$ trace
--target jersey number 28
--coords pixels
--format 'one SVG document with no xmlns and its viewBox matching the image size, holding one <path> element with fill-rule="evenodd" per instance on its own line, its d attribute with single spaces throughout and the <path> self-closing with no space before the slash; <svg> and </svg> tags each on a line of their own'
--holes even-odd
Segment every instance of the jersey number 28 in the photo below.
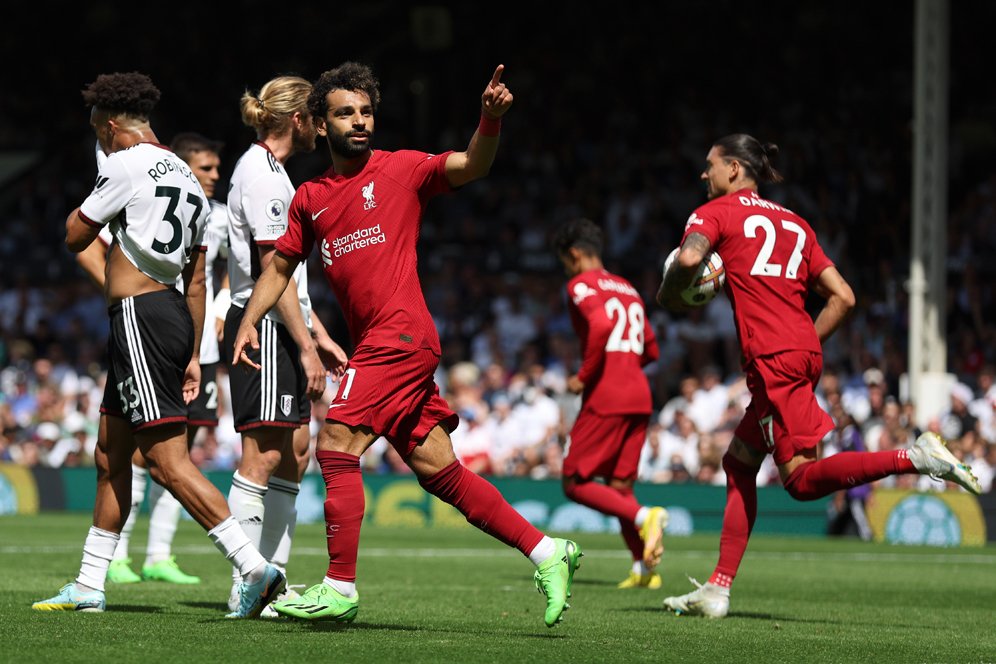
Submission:
<svg viewBox="0 0 996 664">
<path fill-rule="evenodd" d="M 643 305 L 638 302 L 633 302 L 627 307 L 617 298 L 613 297 L 606 301 L 604 306 L 607 316 L 614 324 L 605 348 L 605 352 L 632 352 L 642 356 L 644 349 L 644 327 L 645 315 Z"/>
</svg>

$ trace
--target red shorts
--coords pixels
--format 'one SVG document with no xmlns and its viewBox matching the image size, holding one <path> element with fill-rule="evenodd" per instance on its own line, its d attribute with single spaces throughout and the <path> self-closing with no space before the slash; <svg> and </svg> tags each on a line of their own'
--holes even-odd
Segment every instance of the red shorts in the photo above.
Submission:
<svg viewBox="0 0 996 664">
<path fill-rule="evenodd" d="M 787 351 L 768 356 L 758 357 L 745 369 L 747 385 L 753 398 L 734 434 L 751 447 L 762 453 L 772 453 L 777 465 L 784 464 L 804 450 L 815 447 L 834 426 L 832 419 L 818 404 L 814 391 L 822 372 L 823 365 L 822 354 L 807 351 Z"/>
<path fill-rule="evenodd" d="M 360 346 L 351 358 L 327 413 L 325 421 L 357 426 L 366 426 L 389 441 L 403 458 L 407 458 L 435 426 L 442 425 L 449 431 L 454 430 L 459 421 L 458 416 L 439 395 L 438 387 L 434 381 L 434 373 L 440 358 L 427 348 L 410 351 L 384 347 L 370 347 Z"/>
<path fill-rule="evenodd" d="M 596 477 L 610 479 L 635 479 L 648 426 L 648 414 L 603 415 L 582 409 L 570 433 L 565 451 L 562 471 L 565 478 L 576 477 L 586 481 Z"/>
</svg>

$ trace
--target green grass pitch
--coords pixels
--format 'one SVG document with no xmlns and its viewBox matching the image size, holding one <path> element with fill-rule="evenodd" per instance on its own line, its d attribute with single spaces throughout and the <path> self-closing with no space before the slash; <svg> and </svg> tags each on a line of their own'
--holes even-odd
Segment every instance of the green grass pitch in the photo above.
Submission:
<svg viewBox="0 0 996 664">
<path fill-rule="evenodd" d="M 284 620 L 232 621 L 223 619 L 230 578 L 226 564 L 195 523 L 182 522 L 173 548 L 184 570 L 204 578 L 202 585 L 181 587 L 152 582 L 108 587 L 108 612 L 101 614 L 32 612 L 30 602 L 50 596 L 77 573 L 89 516 L 78 514 L 0 517 L 0 662 L 337 662 L 765 662 L 996 662 L 996 549 L 936 549 L 805 538 L 755 537 L 734 587 L 730 617 L 717 621 L 671 615 L 660 609 L 663 596 L 690 591 L 689 574 L 705 582 L 715 562 L 718 534 L 666 539 L 662 591 L 615 589 L 630 565 L 617 535 L 571 534 L 587 552 L 575 581 L 572 607 L 559 627 L 547 630 L 542 621 L 544 598 L 533 589 L 531 564 L 520 555 L 472 529 L 422 530 L 363 527 L 358 574 L 361 608 L 353 625 L 295 623 Z M 289 571 L 290 583 L 312 585 L 322 578 L 327 562 L 322 526 L 299 526 Z M 144 555 L 148 517 L 142 515 L 132 541 L 133 569 L 139 570 Z"/>
</svg>

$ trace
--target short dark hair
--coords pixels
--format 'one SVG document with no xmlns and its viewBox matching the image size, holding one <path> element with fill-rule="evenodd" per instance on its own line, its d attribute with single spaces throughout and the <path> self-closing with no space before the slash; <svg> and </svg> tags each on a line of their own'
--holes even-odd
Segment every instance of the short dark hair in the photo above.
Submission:
<svg viewBox="0 0 996 664">
<path fill-rule="evenodd" d="M 762 144 L 755 138 L 747 134 L 740 133 L 726 136 L 715 142 L 713 146 L 719 149 L 722 157 L 727 161 L 734 158 L 743 165 L 749 177 L 757 182 L 768 182 L 777 183 L 782 181 L 784 177 L 771 165 L 771 160 L 775 158 L 779 151 L 778 146 L 773 143 L 766 143 Z"/>
<path fill-rule="evenodd" d="M 116 114 L 123 114 L 147 120 L 149 115 L 160 99 L 161 93 L 148 76 L 137 72 L 101 74 L 82 91 L 84 102 L 89 106 Z"/>
<path fill-rule="evenodd" d="M 169 148 L 185 162 L 189 162 L 193 154 L 206 151 L 220 154 L 223 147 L 223 142 L 210 139 L 196 132 L 183 132 L 174 136 Z"/>
<path fill-rule="evenodd" d="M 313 87 L 307 101 L 308 109 L 314 118 L 324 118 L 328 110 L 327 101 L 327 95 L 336 90 L 360 91 L 366 93 L 375 112 L 380 100 L 379 82 L 368 65 L 355 62 L 345 62 L 339 66 L 323 73 Z"/>
<path fill-rule="evenodd" d="M 601 229 L 593 222 L 583 217 L 566 222 L 556 230 L 551 240 L 551 245 L 558 255 L 566 255 L 571 248 L 576 248 L 592 256 L 601 257 L 603 245 L 603 235 Z"/>
</svg>

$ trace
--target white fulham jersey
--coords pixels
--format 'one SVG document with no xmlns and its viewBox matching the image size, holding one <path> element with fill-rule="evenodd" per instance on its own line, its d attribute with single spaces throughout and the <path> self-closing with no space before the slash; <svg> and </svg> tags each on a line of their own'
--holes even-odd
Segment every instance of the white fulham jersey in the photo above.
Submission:
<svg viewBox="0 0 996 664">
<path fill-rule="evenodd" d="M 239 158 L 231 178 L 228 197 L 229 241 L 229 273 L 232 304 L 244 309 L 261 272 L 258 245 L 273 245 L 286 232 L 288 209 L 295 190 L 282 165 L 263 143 L 257 141 Z M 302 262 L 292 275 L 297 284 L 299 302 L 306 325 L 311 328 L 311 302 L 308 294 L 306 262 Z M 266 318 L 284 324 L 275 308 L 266 314 Z"/>
<path fill-rule="evenodd" d="M 109 155 L 100 168 L 94 189 L 80 207 L 80 215 L 86 223 L 96 227 L 109 225 L 115 241 L 129 261 L 144 274 L 163 284 L 174 285 L 188 261 L 193 248 L 202 246 L 209 209 L 208 201 L 195 177 L 186 164 L 167 148 L 150 143 L 142 143 Z"/>
<path fill-rule="evenodd" d="M 223 258 L 227 257 L 228 245 L 228 223 L 226 206 L 209 198 L 210 211 L 203 241 L 206 248 L 205 265 L 206 269 L 205 318 L 200 347 L 201 364 L 212 364 L 220 361 L 220 352 L 217 336 L 214 332 L 214 315 L 213 308 L 214 294 L 213 271 L 214 263 L 219 257 Z M 97 238 L 108 249 L 114 239 L 109 223 L 101 228 Z M 98 172 L 108 160 L 97 142 L 96 149 Z M 176 288 L 183 293 L 183 278 L 181 272 L 176 281 Z"/>
</svg>

